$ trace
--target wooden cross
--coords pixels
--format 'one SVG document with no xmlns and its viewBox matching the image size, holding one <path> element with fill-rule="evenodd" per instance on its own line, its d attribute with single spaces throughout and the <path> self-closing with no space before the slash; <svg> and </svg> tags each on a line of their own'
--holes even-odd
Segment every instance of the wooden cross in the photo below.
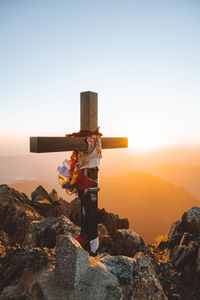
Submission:
<svg viewBox="0 0 200 300">
<path fill-rule="evenodd" d="M 30 137 L 30 152 L 39 153 L 51 152 L 70 151 L 88 151 L 88 146 L 85 137 Z M 98 204 L 97 187 L 96 183 L 96 190 L 94 189 L 88 190 L 88 192 L 80 191 L 79 193 L 79 197 L 81 201 L 81 216 L 82 220 L 81 229 L 81 236 L 85 237 L 89 241 L 94 241 L 98 236 L 97 212 Z M 80 129 L 84 131 L 85 130 L 95 132 L 98 127 L 98 94 L 94 92 L 89 91 L 85 92 L 82 92 L 80 96 L 80 122 L 81 124 Z M 102 137 L 102 149 L 127 148 L 128 146 L 128 138 L 122 138 Z M 94 168 L 89 170 L 89 177 L 96 180 L 98 176 L 98 168 Z M 91 249 L 90 247 L 85 250 L 88 250 L 91 254 Z"/>
</svg>

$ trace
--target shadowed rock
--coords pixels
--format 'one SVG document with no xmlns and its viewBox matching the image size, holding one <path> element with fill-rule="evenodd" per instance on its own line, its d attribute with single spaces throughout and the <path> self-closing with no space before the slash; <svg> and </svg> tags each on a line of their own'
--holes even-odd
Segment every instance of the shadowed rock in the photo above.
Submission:
<svg viewBox="0 0 200 300">
<path fill-rule="evenodd" d="M 80 233 L 80 228 L 76 226 L 68 219 L 64 216 L 61 216 L 57 218 L 53 217 L 49 218 L 39 221 L 35 221 L 30 224 L 28 231 L 24 240 L 23 246 L 31 248 L 32 247 L 41 247 L 54 248 L 56 245 L 56 236 L 59 235 L 66 235 L 70 234 L 74 237 L 76 238 Z"/>
<path fill-rule="evenodd" d="M 0 185 L 0 229 L 6 232 L 11 239 L 15 243 L 22 243 L 25 237 L 30 224 L 34 220 L 41 220 L 42 218 L 34 208 L 27 204 L 27 197 L 11 188 L 6 185 Z"/>
<path fill-rule="evenodd" d="M 6 290 L 2 293 L 3 289 L 9 286 L 14 285 L 18 282 L 15 281 L 20 279 L 19 278 L 23 277 L 23 273 L 25 272 L 31 276 L 33 281 L 34 279 L 33 274 L 37 272 L 49 263 L 54 263 L 54 253 L 46 248 L 47 249 L 42 249 L 36 248 L 29 250 L 18 248 L 16 248 L 9 251 L 6 256 L 0 259 L 0 263 L 2 267 L 0 269 L 0 292 L 2 292 L 0 300 L 1 299 L 8 299 L 2 295 L 4 295 L 7 293 Z M 12 299 L 17 299 L 13 297 Z M 22 290 L 21 293 L 22 295 Z"/>
<path fill-rule="evenodd" d="M 48 192 L 40 185 L 31 193 L 31 198 L 33 202 L 40 200 L 47 199 L 49 198 Z"/>
</svg>

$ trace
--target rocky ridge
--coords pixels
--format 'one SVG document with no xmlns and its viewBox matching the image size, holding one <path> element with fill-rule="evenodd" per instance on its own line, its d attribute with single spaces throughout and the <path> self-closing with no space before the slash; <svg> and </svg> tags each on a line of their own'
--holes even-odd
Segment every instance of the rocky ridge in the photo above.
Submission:
<svg viewBox="0 0 200 300">
<path fill-rule="evenodd" d="M 145 245 L 143 239 L 135 232 L 129 229 L 128 219 L 121 219 L 116 215 L 107 212 L 103 209 L 98 209 L 99 236 L 100 242 L 99 255 L 91 258 L 86 251 L 82 249 L 76 239 L 80 232 L 80 201 L 77 197 L 70 203 L 59 197 L 54 189 L 50 194 L 40 185 L 32 194 L 30 200 L 25 194 L 20 193 L 6 185 L 0 185 L 0 300 L 17 299 L 39 299 L 44 300 L 85 299 L 89 300 L 140 299 L 182 299 L 193 300 L 200 299 L 200 207 L 195 207 L 184 213 L 182 219 L 173 223 L 168 236 L 157 245 Z"/>
</svg>

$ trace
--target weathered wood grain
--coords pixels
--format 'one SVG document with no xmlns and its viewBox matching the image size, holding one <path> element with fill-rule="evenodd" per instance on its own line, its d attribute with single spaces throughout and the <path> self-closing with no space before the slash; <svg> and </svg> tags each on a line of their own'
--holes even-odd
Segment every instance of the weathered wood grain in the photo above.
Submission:
<svg viewBox="0 0 200 300">
<path fill-rule="evenodd" d="M 80 128 L 81 130 L 96 131 L 98 126 L 98 94 L 94 92 L 88 91 L 86 92 L 82 92 L 80 95 Z"/>
<path fill-rule="evenodd" d="M 87 143 L 85 137 L 34 137 L 30 137 L 30 152 L 37 153 L 55 152 L 68 151 L 78 151 L 76 150 L 86 151 L 87 149 Z M 104 149 L 123 148 L 127 148 L 128 146 L 128 138 L 121 138 L 115 137 L 117 138 L 107 137 L 102 137 L 102 148 Z"/>
</svg>

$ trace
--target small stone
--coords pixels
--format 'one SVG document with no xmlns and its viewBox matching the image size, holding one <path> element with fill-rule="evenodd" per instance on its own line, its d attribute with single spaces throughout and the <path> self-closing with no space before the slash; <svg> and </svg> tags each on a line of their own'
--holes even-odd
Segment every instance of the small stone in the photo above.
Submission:
<svg viewBox="0 0 200 300">
<path fill-rule="evenodd" d="M 72 236 L 68 235 L 58 235 L 56 241 L 56 278 L 59 284 L 68 288 L 69 289 L 74 289 L 79 283 L 81 279 L 87 271 L 90 266 L 89 256 L 88 254 Z"/>
</svg>

